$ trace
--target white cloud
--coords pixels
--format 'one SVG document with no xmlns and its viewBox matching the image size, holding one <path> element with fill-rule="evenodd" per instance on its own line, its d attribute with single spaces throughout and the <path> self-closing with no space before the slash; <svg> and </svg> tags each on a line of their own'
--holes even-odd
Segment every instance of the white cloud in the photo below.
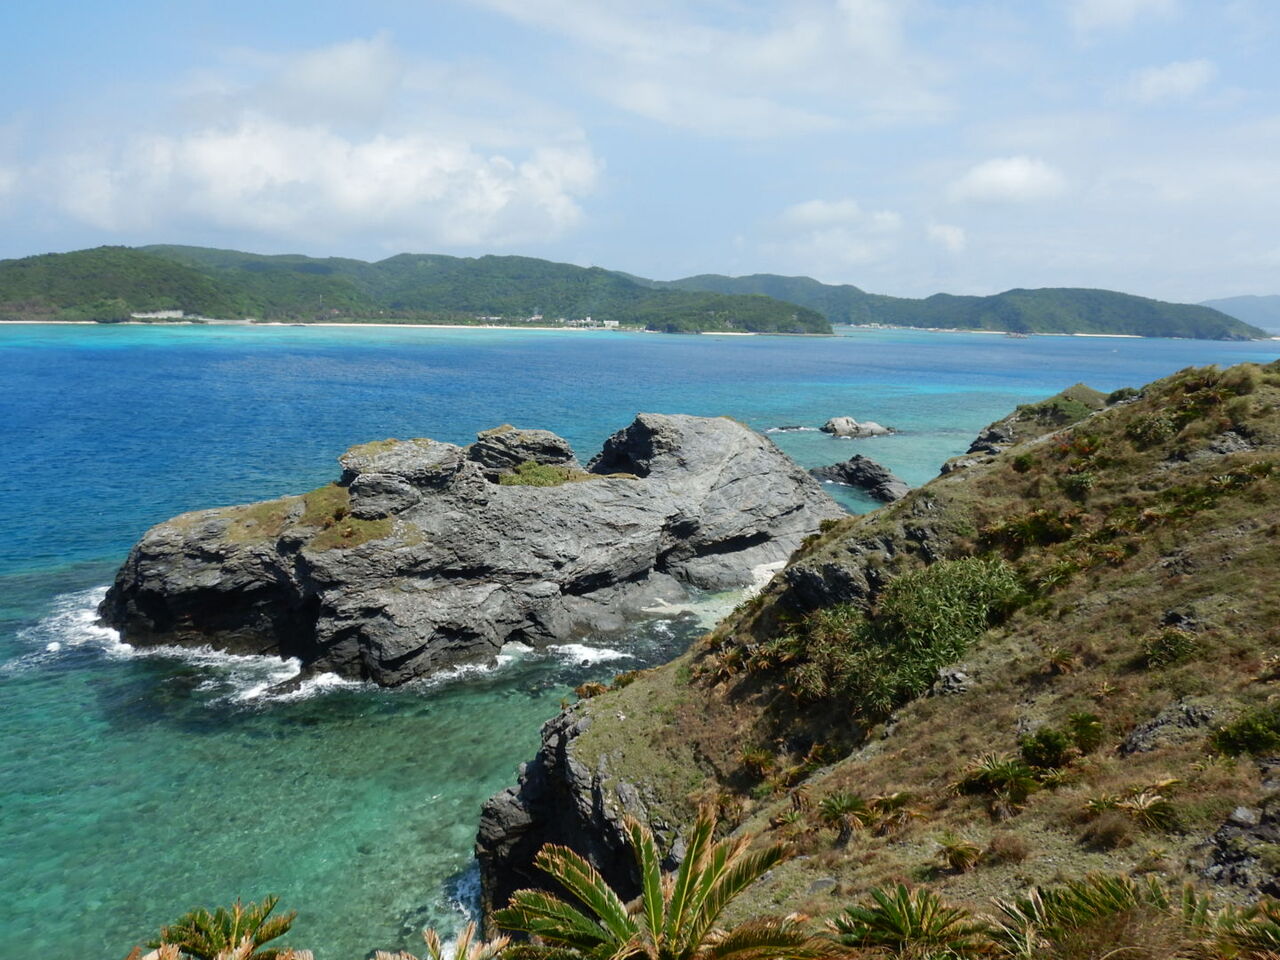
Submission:
<svg viewBox="0 0 1280 960">
<path fill-rule="evenodd" d="M 936 67 L 906 46 L 904 18 L 910 4 L 889 0 L 806 0 L 792 5 L 764 5 L 723 22 L 709 22 L 716 6 L 681 0 L 629 5 L 582 0 L 482 0 L 487 5 L 516 20 L 568 37 L 580 48 L 572 58 L 573 70 L 597 95 L 641 117 L 708 135 L 765 138 L 832 130 L 847 126 L 932 116 L 942 108 L 942 99 L 933 91 Z"/>
<path fill-rule="evenodd" d="M 1141 104 L 1150 104 L 1162 101 L 1185 100 L 1205 88 L 1215 76 L 1216 68 L 1211 61 L 1202 59 L 1175 62 L 1162 66 L 1149 68 L 1137 71 L 1133 74 L 1126 89 L 1127 98 Z"/>
<path fill-rule="evenodd" d="M 949 195 L 953 200 L 970 201 L 1019 203 L 1051 198 L 1062 193 L 1066 185 L 1065 178 L 1056 168 L 1042 160 L 1022 155 L 992 159 L 978 164 L 949 186 Z"/>
<path fill-rule="evenodd" d="M 0 165 L 0 201 L 8 195 L 16 191 L 19 179 L 17 170 Z"/>
<path fill-rule="evenodd" d="M 204 129 L 180 136 L 156 135 L 135 139 L 109 155 L 96 151 L 64 159 L 59 168 L 58 195 L 65 210 L 91 225 L 111 231 L 155 230 L 163 224 L 196 222 L 284 237 L 307 238 L 320 234 L 368 235 L 423 244 L 468 245 L 525 241 L 563 233 L 582 218 L 578 199 L 593 190 L 602 166 L 584 143 L 539 146 L 521 156 L 483 155 L 465 143 L 425 134 L 348 139 L 321 126 L 305 126 L 250 116 L 232 127 Z"/>
<path fill-rule="evenodd" d="M 967 238 L 965 230 L 961 226 L 937 223 L 932 223 L 927 226 L 927 236 L 930 241 L 946 249 L 949 253 L 956 254 L 963 252 L 967 244 Z"/>
<path fill-rule="evenodd" d="M 252 51 L 236 51 L 227 67 L 206 71 L 183 87 L 176 111 L 187 121 L 165 130 L 132 129 L 114 143 L 42 157 L 32 178 L 45 199 L 77 219 L 102 231 L 149 236 L 175 228 L 249 232 L 269 238 L 312 241 L 322 236 L 386 248 L 534 243 L 560 237 L 583 221 L 582 201 L 596 189 L 604 166 L 581 132 L 553 111 L 541 113 L 522 95 L 503 97 L 488 80 L 469 87 L 450 69 L 406 61 L 382 34 L 277 59 Z"/>
<path fill-rule="evenodd" d="M 1068 0 L 1068 16 L 1075 29 L 1082 34 L 1110 30 L 1123 30 L 1141 19 L 1153 17 L 1168 17 L 1177 11 L 1177 0 Z"/>
<path fill-rule="evenodd" d="M 856 221 L 862 217 L 861 207 L 856 200 L 847 198 L 833 201 L 816 199 L 794 204 L 783 211 L 781 218 L 785 223 L 801 226 L 819 226 Z"/>
<path fill-rule="evenodd" d="M 759 246 L 765 256 L 802 272 L 830 277 L 846 277 L 849 269 L 882 262 L 891 256 L 898 247 L 903 221 L 901 214 L 892 210 L 864 211 L 858 202 L 850 197 L 831 200 L 817 199 L 801 202 L 785 208 L 777 218 L 773 237 Z"/>
</svg>

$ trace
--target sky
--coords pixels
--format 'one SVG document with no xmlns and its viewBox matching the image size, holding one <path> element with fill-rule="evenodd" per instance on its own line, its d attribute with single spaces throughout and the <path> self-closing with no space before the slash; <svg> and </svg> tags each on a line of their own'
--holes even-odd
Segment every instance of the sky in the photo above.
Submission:
<svg viewBox="0 0 1280 960">
<path fill-rule="evenodd" d="M 889 294 L 990 293 L 1014 287 L 1089 286 L 1183 301 L 1280 290 L 1280 3 L 1272 0 L 587 0 L 5 0 L 0 3 L 0 258 L 110 244 L 179 243 L 375 260 L 400 252 L 528 255 L 668 279 L 700 273 L 805 275 Z"/>
</svg>

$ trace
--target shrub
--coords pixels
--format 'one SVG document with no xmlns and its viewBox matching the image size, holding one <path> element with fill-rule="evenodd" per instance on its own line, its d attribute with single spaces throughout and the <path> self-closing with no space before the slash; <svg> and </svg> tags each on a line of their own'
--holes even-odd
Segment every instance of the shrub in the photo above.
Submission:
<svg viewBox="0 0 1280 960">
<path fill-rule="evenodd" d="M 742 765 L 753 775 L 757 777 L 764 777 L 774 765 L 775 761 L 774 753 L 766 747 L 745 747 L 740 751 L 739 758 Z"/>
<path fill-rule="evenodd" d="M 869 617 L 854 605 L 836 605 L 811 614 L 800 633 L 786 634 L 760 645 L 750 658 L 753 670 L 786 669 L 786 690 L 803 703 L 832 698 L 849 704 L 856 720 L 875 723 L 905 702 L 924 692 L 935 680 L 938 669 L 958 658 L 984 631 L 1024 599 L 1024 591 L 1015 571 L 1004 561 L 970 557 L 943 561 L 895 578 L 882 592 L 875 613 Z"/>
<path fill-rule="evenodd" d="M 1136 418 L 1126 429 L 1127 436 L 1141 447 L 1150 447 L 1164 442 L 1172 438 L 1176 431 L 1176 427 L 1172 419 L 1166 415 L 1152 413 Z"/>
<path fill-rule="evenodd" d="M 982 795 L 1003 800 L 1013 804 L 1022 804 L 1039 785 L 1035 773 L 1023 760 L 1004 755 L 989 753 L 975 758 L 959 781 L 951 786 L 955 793 L 972 796 Z"/>
<path fill-rule="evenodd" d="M 1230 723 L 1216 730 L 1211 737 L 1211 744 L 1218 751 L 1229 756 L 1238 756 L 1242 754 L 1260 755 L 1271 754 L 1280 751 L 1280 705 L 1250 709 Z"/>
<path fill-rule="evenodd" d="M 574 691 L 578 698 L 583 700 L 592 698 L 607 693 L 609 688 L 603 684 L 598 682 L 586 682 L 576 687 Z"/>
<path fill-rule="evenodd" d="M 1126 814 L 1114 809 L 1104 811 L 1086 826 L 1080 837 L 1082 843 L 1099 850 L 1108 851 L 1128 846 L 1133 842 L 1133 826 Z"/>
<path fill-rule="evenodd" d="M 1091 472 L 1070 473 L 1060 479 L 1059 484 L 1064 493 L 1075 499 L 1084 499 L 1097 483 L 1097 476 Z"/>
<path fill-rule="evenodd" d="M 1016 456 L 1012 459 L 1011 463 L 1014 470 L 1019 473 L 1026 473 L 1030 471 L 1035 464 L 1035 458 L 1030 454 L 1024 453 Z"/>
<path fill-rule="evenodd" d="M 1029 847 L 1025 839 L 1015 833 L 1001 833 L 994 836 L 989 842 L 982 858 L 989 862 L 998 864 L 1019 863 L 1023 862 L 1029 854 Z"/>
<path fill-rule="evenodd" d="M 1075 745 L 1081 752 L 1087 754 L 1097 749 L 1101 744 L 1104 737 L 1105 730 L 1101 721 L 1097 715 L 1086 712 L 1080 712 L 1069 715 L 1067 724 Z"/>
<path fill-rule="evenodd" d="M 840 846 L 847 845 L 854 831 L 865 826 L 871 815 L 868 805 L 861 797 L 844 790 L 837 790 L 820 801 L 818 807 L 819 816 L 822 822 L 837 832 L 836 843 Z"/>
<path fill-rule="evenodd" d="M 1140 396 L 1140 391 L 1131 387 L 1124 387 L 1111 392 L 1106 399 L 1107 405 L 1113 405 L 1124 400 Z"/>
<path fill-rule="evenodd" d="M 1022 759 L 1031 767 L 1038 771 L 1051 770 L 1064 766 L 1070 761 L 1074 748 L 1071 738 L 1067 734 L 1049 727 L 1043 727 L 1032 734 L 1019 738 L 1019 749 Z"/>
<path fill-rule="evenodd" d="M 609 689 L 616 690 L 622 689 L 630 685 L 647 671 L 637 669 L 623 672 L 616 675 L 611 682 Z"/>
<path fill-rule="evenodd" d="M 895 956 L 932 957 L 960 957 L 977 956 L 987 952 L 986 924 L 961 909 L 945 903 L 936 894 L 925 888 L 910 889 L 901 884 L 890 891 L 873 888 L 864 904 L 847 908 L 843 914 L 831 922 L 831 927 L 847 946 L 888 950 Z"/>
<path fill-rule="evenodd" d="M 939 854 L 946 868 L 955 872 L 964 873 L 976 867 L 980 861 L 982 856 L 981 848 L 973 842 L 951 833 L 945 833 L 938 839 Z"/>
<path fill-rule="evenodd" d="M 1169 628 L 1143 640 L 1143 660 L 1148 667 L 1156 668 L 1178 664 L 1190 659 L 1199 651 L 1199 643 L 1194 635 L 1181 629 Z"/>
</svg>

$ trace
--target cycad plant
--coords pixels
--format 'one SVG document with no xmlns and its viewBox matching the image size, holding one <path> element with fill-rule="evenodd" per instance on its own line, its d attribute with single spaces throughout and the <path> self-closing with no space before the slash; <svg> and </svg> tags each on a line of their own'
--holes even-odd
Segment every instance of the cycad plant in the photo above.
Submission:
<svg viewBox="0 0 1280 960">
<path fill-rule="evenodd" d="M 446 953 L 443 942 L 434 927 L 422 931 L 427 950 L 424 960 L 493 960 L 506 950 L 510 941 L 506 936 L 489 941 L 475 939 L 476 923 L 468 923 L 461 931 L 451 953 Z M 394 954 L 379 950 L 374 953 L 374 960 L 419 960 L 405 950 Z"/>
<path fill-rule="evenodd" d="M 1171 960 L 1194 955 L 1201 945 L 1200 935 L 1210 920 L 1206 902 L 1188 889 L 1178 906 L 1154 877 L 1138 880 L 1123 875 L 1090 875 L 1054 888 L 1038 889 L 1016 900 L 995 900 L 998 916 L 992 935 L 1005 956 L 1028 960 L 1064 956 L 1130 956 L 1138 960 Z"/>
<path fill-rule="evenodd" d="M 629 907 L 585 859 L 564 846 L 545 845 L 534 862 L 574 899 L 570 901 L 542 890 L 517 890 L 507 907 L 494 915 L 499 926 L 531 936 L 531 942 L 510 947 L 507 956 L 530 958 L 583 958 L 587 960 L 814 960 L 834 956 L 835 945 L 806 933 L 798 919 L 757 919 L 726 930 L 716 924 L 730 902 L 785 857 L 785 848 L 778 844 L 751 852 L 747 835 L 714 842 L 715 817 L 704 810 L 687 838 L 685 857 L 676 873 L 663 875 L 655 841 L 648 829 L 631 819 L 625 824 L 641 882 L 641 896 Z"/>
<path fill-rule="evenodd" d="M 863 798 L 844 790 L 837 790 L 825 797 L 819 802 L 818 809 L 820 818 L 823 823 L 837 832 L 836 843 L 840 846 L 846 846 L 850 840 L 854 831 L 865 826 L 872 814 L 871 809 Z"/>
<path fill-rule="evenodd" d="M 196 909 L 182 916 L 176 923 L 162 928 L 159 938 L 147 944 L 155 949 L 176 948 L 179 956 L 196 960 L 289 960 L 298 954 L 285 948 L 271 947 L 263 949 L 263 945 L 287 933 L 296 917 L 296 910 L 272 919 L 271 915 L 280 899 L 272 894 L 259 903 L 243 904 L 238 898 L 230 908 L 219 907 L 212 911 Z"/>
<path fill-rule="evenodd" d="M 990 947 L 986 924 L 962 909 L 950 905 L 926 888 L 910 889 L 900 884 L 892 890 L 876 888 L 869 891 L 869 902 L 848 908 L 829 924 L 845 945 L 858 948 L 876 948 L 893 956 L 919 958 L 950 957 L 960 958 L 982 956 Z"/>
</svg>

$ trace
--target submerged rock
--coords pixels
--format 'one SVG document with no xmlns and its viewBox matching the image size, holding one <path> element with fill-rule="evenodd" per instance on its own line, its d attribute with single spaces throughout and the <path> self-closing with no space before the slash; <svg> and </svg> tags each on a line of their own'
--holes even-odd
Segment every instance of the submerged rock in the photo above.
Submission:
<svg viewBox="0 0 1280 960">
<path fill-rule="evenodd" d="M 843 462 L 832 465 L 810 469 L 809 473 L 819 480 L 844 484 L 863 490 L 873 497 L 885 502 L 893 502 L 902 498 L 911 490 L 909 486 L 885 467 L 870 458 L 858 454 Z"/>
<path fill-rule="evenodd" d="M 344 473 L 337 483 L 302 496 L 183 515 L 151 528 L 131 551 L 100 609 L 100 617 L 133 645 L 179 644 L 298 658 L 307 670 L 328 670 L 393 686 L 460 662 L 490 662 L 508 640 L 542 645 L 615 628 L 659 600 L 683 600 L 689 588 L 722 589 L 751 582 L 753 568 L 785 559 L 823 520 L 844 514 L 813 480 L 764 437 L 731 420 L 644 414 L 609 440 L 584 472 L 566 442 L 547 431 L 487 430 L 469 448 L 430 440 L 382 441 L 354 447 L 340 458 Z M 503 483 L 514 467 L 531 462 L 550 468 L 531 485 Z"/>
<path fill-rule="evenodd" d="M 895 432 L 890 428 L 873 421 L 864 421 L 860 422 L 850 416 L 832 417 L 819 429 L 839 437 L 860 438 L 889 435 Z"/>
</svg>

